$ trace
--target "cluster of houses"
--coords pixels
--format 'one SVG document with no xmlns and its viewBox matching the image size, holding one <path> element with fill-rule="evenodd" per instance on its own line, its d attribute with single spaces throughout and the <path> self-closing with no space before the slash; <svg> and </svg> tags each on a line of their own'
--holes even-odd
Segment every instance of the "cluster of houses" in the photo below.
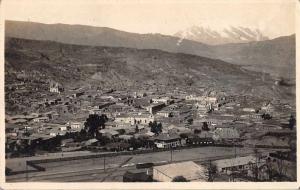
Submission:
<svg viewBox="0 0 300 190">
<path fill-rule="evenodd" d="M 15 115 L 10 114 L 5 116 L 6 147 L 11 147 L 15 144 L 26 142 L 30 144 L 37 142 L 42 143 L 59 136 L 63 137 L 59 148 L 63 151 L 75 151 L 83 148 L 104 147 L 100 150 L 119 151 L 130 151 L 135 149 L 131 143 L 142 139 L 145 143 L 138 145 L 143 149 L 174 149 L 179 147 L 194 146 L 234 145 L 241 144 L 242 141 L 252 139 L 258 131 L 267 131 L 282 130 L 281 124 L 287 122 L 288 115 L 284 115 L 293 109 L 286 103 L 279 102 L 275 100 L 259 100 L 244 96 L 237 96 L 214 93 L 207 94 L 203 93 L 191 94 L 179 89 L 175 89 L 171 92 L 160 92 L 148 90 L 134 91 L 98 90 L 86 88 L 79 88 L 66 90 L 59 83 L 53 82 L 48 89 L 50 94 L 44 96 L 38 101 L 33 101 L 31 107 L 33 112 Z M 264 157 L 258 157 L 254 155 L 250 155 L 212 161 L 211 165 L 215 166 L 218 174 L 230 176 L 229 180 L 234 181 L 238 180 L 236 174 L 249 178 L 262 181 L 270 179 L 270 164 L 274 168 L 279 167 L 276 158 Z M 153 166 L 150 178 L 148 173 L 128 173 L 123 177 L 128 181 L 140 181 L 139 177 L 143 176 L 142 181 L 172 181 L 180 176 L 189 181 L 210 181 L 209 170 L 209 165 L 201 165 L 191 162 L 173 163 L 166 165 Z M 76 141 L 71 137 L 66 137 L 67 133 L 79 133 L 85 129 L 84 124 L 90 114 L 105 115 L 109 118 L 104 129 L 99 128 L 98 132 L 102 137 L 106 137 L 107 141 L 104 146 L 98 137 Z M 156 132 L 151 125 L 162 126 Z M 15 147 L 8 150 L 14 151 Z"/>
<path fill-rule="evenodd" d="M 57 95 L 47 97 L 38 103 L 37 110 L 46 110 L 42 112 L 19 115 L 6 115 L 6 136 L 8 139 L 7 143 L 30 136 L 36 138 L 44 138 L 46 139 L 57 136 L 64 136 L 66 133 L 79 132 L 84 129 L 84 123 L 90 114 L 105 114 L 109 119 L 105 125 L 105 129 L 99 130 L 99 133 L 116 143 L 116 139 L 126 142 L 131 139 L 148 139 L 157 148 L 174 148 L 180 146 L 208 146 L 217 143 L 236 143 L 240 141 L 242 136 L 240 128 L 241 123 L 245 128 L 249 122 L 254 122 L 258 123 L 263 121 L 262 114 L 276 115 L 276 106 L 274 102 L 262 102 L 258 103 L 249 99 L 245 100 L 247 97 L 219 95 L 217 93 L 211 94 L 189 94 L 179 91 L 168 93 L 167 92 L 143 91 L 134 92 L 128 91 L 104 90 L 100 91 L 87 88 L 79 88 L 67 90 L 63 89 L 60 84 L 54 82 L 50 84 L 50 92 Z M 160 123 L 162 129 L 157 133 L 151 128 L 150 123 Z"/>
<path fill-rule="evenodd" d="M 172 163 L 162 164 L 153 164 L 149 163 L 143 165 L 148 166 L 147 170 L 135 172 L 127 172 L 123 174 L 123 182 L 154 182 L 152 181 L 161 182 L 187 182 L 228 181 L 234 182 L 239 181 L 275 181 L 279 180 L 277 176 L 280 174 L 286 175 L 289 180 L 296 180 L 296 174 L 288 172 L 287 168 L 291 167 L 288 160 L 284 160 L 284 164 L 282 166 L 282 161 L 277 158 L 278 153 L 273 151 L 256 154 L 252 154 L 245 156 L 237 156 L 237 157 L 221 159 L 213 161 L 202 162 L 201 164 L 190 161 Z"/>
</svg>

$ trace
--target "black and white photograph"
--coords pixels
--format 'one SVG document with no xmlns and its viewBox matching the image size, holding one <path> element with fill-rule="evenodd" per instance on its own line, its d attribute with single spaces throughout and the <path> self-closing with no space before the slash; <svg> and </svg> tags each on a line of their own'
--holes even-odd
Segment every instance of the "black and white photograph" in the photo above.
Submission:
<svg viewBox="0 0 300 190">
<path fill-rule="evenodd" d="M 161 1 L 129 0 L 52 1 L 34 0 L 5 0 L 1 2 L 3 8 L 4 38 L 3 89 L 5 115 L 2 123 L 5 152 L 5 182 L 15 184 L 22 182 L 57 182 L 61 183 L 80 182 L 114 182 L 129 183 L 184 182 L 179 184 L 191 184 L 195 182 L 297 182 L 296 47 L 296 0 L 236 0 L 188 1 L 171 0 Z"/>
</svg>

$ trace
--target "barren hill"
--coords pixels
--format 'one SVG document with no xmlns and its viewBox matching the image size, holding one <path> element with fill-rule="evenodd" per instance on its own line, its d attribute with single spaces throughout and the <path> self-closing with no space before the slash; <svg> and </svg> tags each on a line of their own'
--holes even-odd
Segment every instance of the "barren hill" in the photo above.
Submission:
<svg viewBox="0 0 300 190">
<path fill-rule="evenodd" d="M 48 41 L 40 41 L 11 38 L 7 38 L 5 46 L 5 59 L 6 83 L 14 81 L 16 77 L 14 71 L 25 71 L 25 73 L 36 73 L 49 79 L 55 80 L 61 83 L 66 87 L 84 84 L 92 84 L 101 87 L 128 88 L 145 88 L 146 85 L 155 86 L 161 85 L 170 88 L 190 86 L 195 88 L 202 87 L 211 88 L 220 91 L 224 91 L 228 93 L 236 93 L 267 97 L 275 97 L 294 98 L 294 94 L 291 90 L 284 87 L 274 86 L 274 81 L 267 75 L 246 70 L 238 66 L 219 60 L 179 53 L 171 53 L 153 49 L 143 50 L 128 48 L 71 45 Z"/>
<path fill-rule="evenodd" d="M 283 37 L 275 39 L 263 41 L 245 43 L 218 45 L 214 46 L 201 43 L 194 41 L 171 36 L 156 34 L 141 34 L 131 33 L 103 27 L 98 27 L 78 25 L 56 24 L 45 24 L 29 22 L 10 21 L 6 21 L 5 28 L 5 33 L 6 37 L 11 37 L 36 40 L 47 40 L 70 44 L 97 46 L 124 47 L 143 49 L 156 49 L 176 53 L 184 53 L 208 57 L 214 59 L 221 59 L 228 62 L 244 66 L 249 69 L 261 72 L 262 71 L 273 75 L 276 77 L 281 77 L 295 79 L 295 35 Z"/>
</svg>

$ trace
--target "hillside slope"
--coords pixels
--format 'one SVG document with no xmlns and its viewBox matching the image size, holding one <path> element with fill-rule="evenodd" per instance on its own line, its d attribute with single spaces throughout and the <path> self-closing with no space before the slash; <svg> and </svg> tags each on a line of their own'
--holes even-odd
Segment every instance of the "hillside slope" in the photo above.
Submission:
<svg viewBox="0 0 300 190">
<path fill-rule="evenodd" d="M 57 24 L 46 24 L 30 22 L 10 21 L 6 21 L 5 28 L 5 36 L 10 37 L 38 40 L 47 40 L 70 44 L 97 46 L 126 47 L 144 49 L 158 49 L 173 52 L 178 52 L 196 54 L 200 51 L 205 55 L 209 48 L 208 45 L 188 40 L 180 41 L 180 38 L 171 36 L 156 34 L 140 34 L 121 31 L 110 28 L 79 25 Z"/>
<path fill-rule="evenodd" d="M 249 69 L 259 71 L 267 72 L 277 77 L 279 76 L 287 78 L 295 79 L 295 35 L 264 41 L 244 43 L 219 45 L 213 46 L 172 36 L 156 34 L 142 34 L 130 33 L 109 28 L 78 25 L 56 24 L 45 24 L 29 22 L 10 21 L 6 21 L 5 28 L 5 33 L 6 37 L 12 37 L 37 40 L 47 40 L 70 44 L 97 46 L 125 47 L 141 49 L 156 49 L 176 53 L 184 53 L 208 57 L 214 59 L 220 59 L 232 63 L 245 66 Z"/>
<path fill-rule="evenodd" d="M 216 46 L 214 50 L 218 58 L 232 63 L 246 66 L 249 69 L 256 71 L 261 71 L 274 74 L 275 76 L 279 76 L 295 80 L 295 71 L 296 63 L 295 56 L 296 58 L 295 41 L 295 34 L 290 36 L 277 38 L 276 39 L 257 42 L 246 43 L 242 44 L 228 44 Z"/>
<path fill-rule="evenodd" d="M 261 73 L 248 71 L 238 66 L 218 60 L 197 56 L 179 53 L 175 54 L 157 50 L 142 50 L 127 48 L 83 46 L 57 43 L 56 42 L 27 40 L 21 39 L 7 38 L 5 46 L 5 59 L 6 83 L 11 83 L 16 80 L 15 71 L 23 71 L 28 74 L 33 73 L 39 73 L 39 76 L 44 76 L 48 79 L 54 80 L 63 84 L 66 88 L 88 84 L 94 85 L 103 88 L 107 87 L 131 89 L 135 88 L 140 89 L 147 89 L 146 86 L 157 87 L 162 86 L 170 89 L 190 87 L 194 89 L 203 88 L 213 89 L 217 91 L 223 91 L 229 94 L 245 94 L 266 97 L 277 97 L 289 99 L 293 98 L 294 94 L 289 90 L 274 85 L 274 81 L 267 75 L 261 75 Z"/>
</svg>

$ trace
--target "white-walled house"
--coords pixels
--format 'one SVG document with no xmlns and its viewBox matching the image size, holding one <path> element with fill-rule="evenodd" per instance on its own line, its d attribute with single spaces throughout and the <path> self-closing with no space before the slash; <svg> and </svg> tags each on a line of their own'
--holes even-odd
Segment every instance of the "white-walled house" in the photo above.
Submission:
<svg viewBox="0 0 300 190">
<path fill-rule="evenodd" d="M 66 131 L 67 130 L 67 126 L 62 126 L 58 128 L 60 129 L 58 130 L 62 131 Z"/>
<path fill-rule="evenodd" d="M 154 138 L 154 144 L 155 144 L 157 148 L 174 148 L 176 147 L 185 145 L 186 142 L 180 138 L 180 136 L 173 134 L 174 135 L 164 134 L 160 134 L 160 135 Z"/>
<path fill-rule="evenodd" d="M 115 122 L 118 123 L 122 123 L 134 125 L 137 124 L 141 124 L 146 125 L 150 123 L 150 122 L 154 122 L 154 116 L 150 114 L 131 115 L 127 115 L 123 114 L 115 117 Z"/>
<path fill-rule="evenodd" d="M 162 97 L 160 98 L 152 98 L 152 102 L 155 103 L 163 103 L 167 105 L 168 105 L 173 101 L 168 97 Z"/>
<path fill-rule="evenodd" d="M 201 101 L 203 101 L 214 104 L 218 102 L 218 98 L 217 97 L 201 96 L 191 95 L 189 95 L 185 97 L 185 100 Z"/>
<path fill-rule="evenodd" d="M 69 125 L 70 128 L 74 130 L 79 130 L 83 128 L 84 124 L 81 122 L 70 122 Z"/>
<path fill-rule="evenodd" d="M 34 122 L 48 122 L 49 120 L 49 118 L 47 117 L 36 117 L 38 118 L 34 118 L 33 121 Z"/>
</svg>

